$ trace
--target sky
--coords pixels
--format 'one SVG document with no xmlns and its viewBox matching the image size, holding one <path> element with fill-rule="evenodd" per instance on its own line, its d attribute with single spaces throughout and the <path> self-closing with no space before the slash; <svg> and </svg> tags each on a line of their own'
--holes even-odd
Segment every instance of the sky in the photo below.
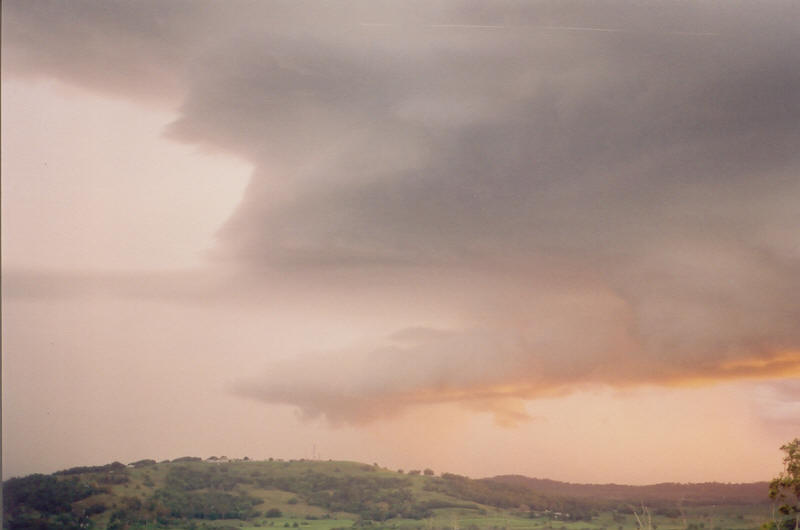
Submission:
<svg viewBox="0 0 800 530">
<path fill-rule="evenodd" d="M 768 480 L 781 470 L 780 445 L 800 434 L 800 74 L 800 5 L 787 1 L 752 2 L 444 1 L 9 1 L 2 4 L 2 449 L 4 477 L 112 462 L 199 456 L 347 459 L 404 469 L 425 468 L 480 477 L 514 473 L 574 482 L 630 483 Z"/>
</svg>

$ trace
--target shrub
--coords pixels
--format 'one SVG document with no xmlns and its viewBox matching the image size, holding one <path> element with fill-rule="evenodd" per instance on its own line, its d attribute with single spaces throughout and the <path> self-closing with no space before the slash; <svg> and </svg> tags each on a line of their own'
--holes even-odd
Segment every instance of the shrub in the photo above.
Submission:
<svg viewBox="0 0 800 530">
<path fill-rule="evenodd" d="M 149 466 L 156 465 L 156 461 L 152 459 L 143 459 L 135 462 L 130 463 L 129 465 L 135 468 L 137 468 Z"/>
<path fill-rule="evenodd" d="M 84 466 L 71 468 L 53 473 L 53 475 L 69 475 L 100 472 L 108 472 L 123 471 L 127 468 L 125 465 L 116 461 L 110 464 L 99 466 Z"/>
<path fill-rule="evenodd" d="M 96 503 L 91 505 L 85 509 L 85 515 L 89 516 L 105 512 L 107 510 L 107 506 L 102 503 Z"/>
</svg>

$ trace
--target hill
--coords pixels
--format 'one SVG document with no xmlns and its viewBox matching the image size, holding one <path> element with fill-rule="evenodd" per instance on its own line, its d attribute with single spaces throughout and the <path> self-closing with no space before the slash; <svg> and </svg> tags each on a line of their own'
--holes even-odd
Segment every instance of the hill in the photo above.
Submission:
<svg viewBox="0 0 800 530">
<path fill-rule="evenodd" d="M 38 474 L 7 480 L 3 486 L 4 529 L 94 529 L 185 528 L 191 530 L 226 530 L 274 527 L 325 530 L 365 526 L 406 530 L 435 530 L 466 528 L 470 530 L 522 530 L 551 527 L 557 521 L 565 529 L 635 528 L 635 514 L 644 499 L 649 512 L 657 519 L 659 529 L 688 528 L 691 519 L 698 528 L 757 528 L 768 516 L 768 507 L 756 504 L 744 505 L 747 495 L 735 495 L 722 485 L 660 485 L 640 488 L 627 486 L 587 486 L 515 477 L 477 479 L 446 473 L 436 477 L 431 470 L 402 472 L 356 462 L 259 460 L 185 457 L 169 461 L 143 460 L 127 464 L 116 462 L 107 465 L 72 468 L 47 475 Z M 700 503 L 725 504 L 738 503 L 737 507 L 708 509 Z M 691 493 L 693 506 L 676 505 L 675 499 L 687 500 Z"/>
<path fill-rule="evenodd" d="M 708 483 L 664 483 L 642 486 L 635 486 L 612 484 L 576 484 L 544 479 L 531 478 L 519 475 L 496 476 L 489 480 L 500 483 L 523 486 L 546 495 L 610 501 L 632 502 L 638 504 L 642 502 L 673 503 L 685 503 L 691 505 L 725 505 L 769 503 L 768 492 L 768 482 L 729 484 L 712 482 Z"/>
</svg>

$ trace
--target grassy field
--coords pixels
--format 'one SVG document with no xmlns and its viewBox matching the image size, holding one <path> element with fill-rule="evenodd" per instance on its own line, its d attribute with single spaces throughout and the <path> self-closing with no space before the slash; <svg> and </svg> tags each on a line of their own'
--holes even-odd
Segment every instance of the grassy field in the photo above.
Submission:
<svg viewBox="0 0 800 530">
<path fill-rule="evenodd" d="M 481 516 L 453 513 L 443 510 L 434 517 L 422 520 L 412 520 L 398 519 L 377 523 L 371 526 L 413 530 L 440 530 L 444 529 L 465 530 L 491 530 L 562 529 L 576 530 L 583 529 L 602 529 L 615 530 L 621 528 L 625 530 L 639 528 L 634 516 L 615 514 L 611 512 L 601 512 L 590 521 L 565 521 L 550 517 L 524 518 L 502 513 Z M 769 517 L 768 510 L 764 508 L 740 507 L 722 507 L 739 513 L 724 514 L 688 513 L 685 523 L 682 518 L 669 518 L 655 515 L 652 519 L 653 529 L 672 530 L 684 529 L 693 523 L 699 528 L 711 530 L 715 528 L 730 530 L 758 529 Z M 349 519 L 307 520 L 289 517 L 272 520 L 259 520 L 256 526 L 248 522 L 236 522 L 236 526 L 246 529 L 273 527 L 279 528 L 290 527 L 297 523 L 298 527 L 310 530 L 328 530 L 335 528 L 352 526 L 357 520 Z"/>
<path fill-rule="evenodd" d="M 442 510 L 434 517 L 422 520 L 397 519 L 368 525 L 377 528 L 389 528 L 403 530 L 503 530 L 558 529 L 578 530 L 585 529 L 599 530 L 638 529 L 639 527 L 634 516 L 617 514 L 610 512 L 601 512 L 590 521 L 565 521 L 551 517 L 523 518 L 501 513 L 478 516 Z M 652 517 L 653 529 L 674 530 L 684 529 L 693 524 L 698 528 L 710 530 L 715 529 L 734 530 L 757 529 L 769 518 L 768 510 L 763 508 L 741 507 L 724 507 L 729 514 L 701 512 L 688 513 L 685 523 L 682 518 Z M 293 517 L 283 517 L 272 520 L 261 519 L 255 522 L 226 521 L 226 524 L 240 527 L 244 530 L 264 530 L 268 528 L 298 528 L 310 530 L 328 530 L 356 525 L 356 519 L 347 518 L 319 520 L 309 520 Z M 207 523 L 215 527 L 218 523 Z"/>
</svg>

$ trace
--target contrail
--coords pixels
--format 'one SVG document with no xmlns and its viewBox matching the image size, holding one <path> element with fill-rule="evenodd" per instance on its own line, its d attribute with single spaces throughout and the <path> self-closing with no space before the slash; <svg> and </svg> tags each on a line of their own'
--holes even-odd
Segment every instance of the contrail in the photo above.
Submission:
<svg viewBox="0 0 800 530">
<path fill-rule="evenodd" d="M 590 27 L 580 26 L 552 26 L 530 25 L 495 25 L 473 24 L 428 24 L 426 25 L 417 25 L 416 27 L 425 27 L 443 29 L 524 29 L 552 31 L 592 32 L 615 33 L 646 33 L 642 30 L 633 30 L 621 28 Z M 703 32 L 681 31 L 677 30 L 675 31 L 662 31 L 654 32 L 655 34 L 670 35 L 703 36 L 718 36 L 720 33 L 708 32 Z M 414 27 L 395 23 L 363 22 L 358 25 L 369 27 Z"/>
</svg>

